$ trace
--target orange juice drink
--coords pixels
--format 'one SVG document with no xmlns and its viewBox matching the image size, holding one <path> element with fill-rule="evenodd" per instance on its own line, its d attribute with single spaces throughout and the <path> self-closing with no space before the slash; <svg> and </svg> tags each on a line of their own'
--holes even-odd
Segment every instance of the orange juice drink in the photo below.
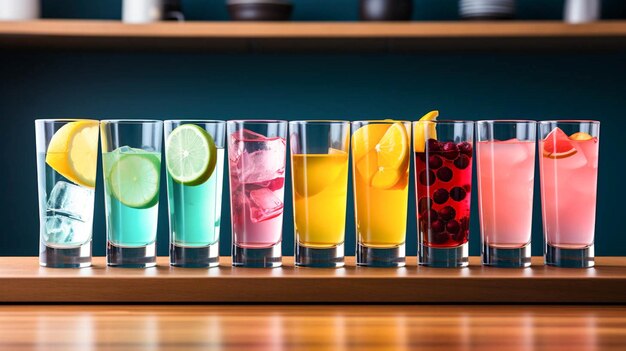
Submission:
<svg viewBox="0 0 626 351">
<path fill-rule="evenodd" d="M 313 248 L 328 248 L 344 243 L 347 190 L 348 162 L 348 153 L 342 151 L 332 154 L 297 154 L 292 156 L 292 165 L 294 180 L 294 190 L 293 194 L 295 213 L 294 222 L 300 244 Z"/>
<path fill-rule="evenodd" d="M 354 132 L 352 137 L 355 214 L 357 241 L 357 264 L 368 266 L 383 266 L 396 267 L 405 265 L 405 247 L 408 195 L 408 187 L 411 127 L 409 122 L 379 121 L 354 121 Z"/>
<path fill-rule="evenodd" d="M 346 121 L 292 121 L 290 125 L 290 135 L 295 239 L 295 262 L 296 266 L 315 267 L 340 267 L 344 265 L 344 251 L 349 153 L 350 123 Z"/>
</svg>

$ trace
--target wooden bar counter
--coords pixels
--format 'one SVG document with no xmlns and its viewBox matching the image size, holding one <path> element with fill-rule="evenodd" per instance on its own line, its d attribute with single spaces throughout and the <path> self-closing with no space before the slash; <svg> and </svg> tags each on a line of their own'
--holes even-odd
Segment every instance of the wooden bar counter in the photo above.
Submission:
<svg viewBox="0 0 626 351">
<path fill-rule="evenodd" d="M 626 303 L 626 258 L 599 257 L 595 269 L 567 269 L 543 266 L 541 257 L 534 258 L 533 267 L 525 269 L 506 269 L 481 266 L 477 257 L 472 257 L 470 267 L 461 269 L 437 269 L 416 266 L 415 257 L 410 257 L 406 268 L 388 269 L 355 267 L 353 257 L 347 258 L 347 267 L 339 269 L 295 268 L 291 257 L 284 257 L 284 267 L 272 269 L 232 268 L 228 257 L 222 257 L 220 267 L 208 269 L 189 269 L 170 267 L 166 256 L 158 259 L 158 267 L 146 269 L 107 268 L 103 257 L 94 258 L 94 267 L 83 269 L 55 269 L 39 267 L 37 257 L 0 257 L 0 302 L 43 303 L 380 303 L 580 303 L 591 304 Z"/>
<path fill-rule="evenodd" d="M 0 350 L 252 350 L 421 350 L 479 350 L 483 351 L 598 350 L 623 351 L 626 344 L 626 307 L 608 306 L 409 306 L 405 305 L 379 306 L 256 306 L 252 305 L 236 306 L 116 306 L 0 306 Z"/>
</svg>

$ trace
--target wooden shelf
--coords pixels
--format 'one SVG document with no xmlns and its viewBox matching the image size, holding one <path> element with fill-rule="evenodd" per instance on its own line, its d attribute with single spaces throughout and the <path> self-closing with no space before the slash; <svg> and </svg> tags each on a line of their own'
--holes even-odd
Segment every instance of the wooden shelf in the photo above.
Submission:
<svg viewBox="0 0 626 351">
<path fill-rule="evenodd" d="M 590 49 L 600 47 L 626 47 L 626 21 L 605 21 L 581 25 L 571 25 L 558 21 L 430 22 L 373 22 L 181 22 L 163 22 L 141 25 L 124 24 L 118 21 L 74 20 L 39 20 L 20 22 L 0 22 L 0 47 L 26 47 L 130 49 L 163 49 L 167 50 L 184 48 L 202 50 L 269 50 L 276 49 L 291 50 L 310 49 L 365 50 L 457 49 L 486 48 L 533 48 L 576 47 L 580 49 Z"/>
<path fill-rule="evenodd" d="M 0 257 L 0 302 L 55 303 L 59 302 L 92 303 L 301 303 L 555 303 L 626 303 L 626 258 L 608 257 L 597 258 L 597 267 L 592 269 L 563 269 L 543 266 L 541 257 L 533 258 L 534 267 L 527 269 L 500 269 L 480 266 L 478 257 L 472 257 L 470 269 L 441 269 L 416 267 L 415 257 L 409 258 L 408 267 L 397 269 L 382 269 L 355 267 L 353 258 L 347 258 L 348 267 L 341 269 L 294 268 L 292 258 L 284 258 L 284 267 L 272 269 L 231 268 L 229 258 L 223 256 L 220 268 L 204 269 L 186 269 L 169 267 L 167 257 L 159 258 L 159 267 L 146 269 L 105 268 L 103 257 L 94 258 L 94 267 L 85 269 L 55 269 L 39 267 L 37 257 Z"/>
</svg>

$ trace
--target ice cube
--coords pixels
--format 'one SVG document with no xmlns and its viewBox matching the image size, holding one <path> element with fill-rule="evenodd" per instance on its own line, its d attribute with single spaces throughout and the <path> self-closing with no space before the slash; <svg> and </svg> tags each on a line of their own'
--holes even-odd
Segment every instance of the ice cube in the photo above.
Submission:
<svg viewBox="0 0 626 351">
<path fill-rule="evenodd" d="M 247 142 L 262 141 L 267 138 L 264 136 L 246 129 L 242 129 L 232 133 L 229 143 L 229 160 L 237 161 L 243 153 Z"/>
<path fill-rule="evenodd" d="M 118 148 L 115 150 L 121 153 L 135 153 L 135 149 L 134 149 L 129 146 L 122 146 Z"/>
<path fill-rule="evenodd" d="M 244 151 L 239 160 L 239 168 L 241 172 L 242 183 L 249 184 L 267 182 L 284 176 L 285 168 L 285 157 L 286 147 L 284 139 L 275 139 L 263 143 L 262 148 L 256 151 L 250 152 Z"/>
<path fill-rule="evenodd" d="M 83 245 L 91 239 L 91 222 L 84 222 L 70 217 L 58 215 L 45 216 L 45 229 L 43 233 L 43 239 L 47 246 L 56 247 L 75 247 Z"/>
<path fill-rule="evenodd" d="M 91 222 L 93 217 L 94 195 L 94 190 L 79 186 L 63 181 L 58 181 L 53 188 L 48 198 L 47 207 L 49 214 L 54 215 L 58 213 L 86 222 Z"/>
<path fill-rule="evenodd" d="M 274 193 L 274 192 L 266 188 L 261 188 L 250 191 L 248 199 L 249 198 L 251 222 L 256 223 L 276 217 L 282 214 L 283 210 L 283 203 Z"/>
</svg>

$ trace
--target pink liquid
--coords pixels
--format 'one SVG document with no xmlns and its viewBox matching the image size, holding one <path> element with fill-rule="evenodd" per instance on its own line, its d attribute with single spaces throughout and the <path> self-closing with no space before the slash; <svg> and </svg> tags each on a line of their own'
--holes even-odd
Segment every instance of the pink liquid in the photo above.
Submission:
<svg viewBox="0 0 626 351">
<path fill-rule="evenodd" d="M 231 199 L 231 213 L 233 241 L 238 247 L 253 248 L 265 248 L 274 246 L 281 241 L 282 233 L 286 143 L 284 138 L 268 138 L 246 130 L 242 130 L 231 134 L 229 140 L 229 160 Z"/>
<path fill-rule="evenodd" d="M 518 248 L 526 246 L 531 241 L 531 232 L 535 153 L 535 141 L 520 141 L 516 139 L 506 141 L 483 141 L 477 143 L 477 158 L 479 193 L 479 203 L 482 239 L 484 243 L 492 247 L 507 248 Z"/>
<path fill-rule="evenodd" d="M 599 147 L 598 138 L 585 141 L 570 141 L 578 152 L 571 156 L 559 159 L 553 159 L 540 156 L 541 187 L 544 231 L 547 243 L 553 246 L 563 248 L 584 248 L 593 244 L 594 240 L 595 225 L 597 176 L 598 167 Z M 543 140 L 539 145 L 539 150 L 543 150 Z"/>
</svg>

